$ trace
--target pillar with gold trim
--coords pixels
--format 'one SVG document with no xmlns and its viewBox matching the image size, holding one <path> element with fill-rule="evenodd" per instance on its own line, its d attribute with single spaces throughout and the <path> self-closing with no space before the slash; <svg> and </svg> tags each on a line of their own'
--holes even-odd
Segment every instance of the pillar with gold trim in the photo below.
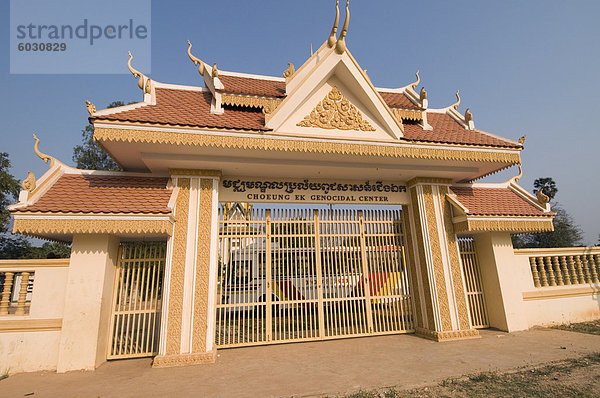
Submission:
<svg viewBox="0 0 600 398">
<path fill-rule="evenodd" d="M 218 209 L 218 190 L 221 171 L 206 170 L 170 169 L 171 178 L 177 192 L 174 207 L 175 226 L 168 247 L 163 298 L 163 305 L 158 356 L 154 357 L 153 367 L 166 367 L 215 362 L 216 356 L 214 338 L 217 261 Z"/>
<path fill-rule="evenodd" d="M 408 252 L 411 258 L 416 310 L 417 316 L 415 330 L 418 335 L 439 341 L 479 337 L 479 332 L 471 327 L 457 241 L 452 225 L 450 205 L 445 198 L 451 184 L 451 180 L 435 178 L 415 178 L 407 183 L 411 201 L 407 212 L 409 231 L 407 242 L 410 246 Z"/>
</svg>

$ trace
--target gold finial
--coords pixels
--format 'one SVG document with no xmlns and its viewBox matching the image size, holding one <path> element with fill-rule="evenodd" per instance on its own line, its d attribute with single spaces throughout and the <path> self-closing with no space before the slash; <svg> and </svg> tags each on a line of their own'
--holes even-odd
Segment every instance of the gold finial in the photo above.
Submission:
<svg viewBox="0 0 600 398">
<path fill-rule="evenodd" d="M 139 78 L 138 83 L 138 87 L 143 90 L 145 90 L 144 81 L 145 75 L 133 68 L 131 64 L 133 57 L 130 51 L 129 52 L 129 57 L 130 57 L 128 61 L 128 68 L 135 78 Z"/>
<path fill-rule="evenodd" d="M 204 62 L 202 61 L 198 58 L 192 55 L 191 52 L 192 45 L 190 41 L 191 40 L 187 40 L 189 46 L 187 52 L 189 57 L 196 66 L 197 64 L 199 73 L 202 77 L 204 74 Z"/>
<path fill-rule="evenodd" d="M 522 175 L 523 175 L 522 166 L 521 164 L 518 165 L 519 169 L 519 174 L 517 176 L 513 177 L 513 181 L 516 183 L 517 182 L 521 179 Z"/>
<path fill-rule="evenodd" d="M 295 72 L 295 68 L 293 64 L 294 63 L 288 63 L 288 67 L 283 73 L 283 77 L 287 79 L 291 77 Z"/>
<path fill-rule="evenodd" d="M 518 142 L 522 145 L 524 145 L 526 139 L 526 135 L 524 135 L 518 139 Z"/>
<path fill-rule="evenodd" d="M 48 155 L 44 154 L 39 151 L 39 144 L 40 140 L 38 138 L 35 134 L 33 134 L 34 140 L 35 138 L 34 150 L 37 155 L 47 164 L 49 160 L 51 167 L 53 164 L 55 159 Z"/>
<path fill-rule="evenodd" d="M 538 200 L 541 204 L 546 205 L 550 200 L 549 196 L 548 196 L 544 193 L 542 189 L 539 189 L 536 194 L 536 196 Z"/>
<path fill-rule="evenodd" d="M 336 0 L 336 15 L 332 29 L 329 37 L 327 43 L 330 48 L 334 46 L 336 41 L 336 36 L 339 20 L 339 0 Z M 311 56 L 312 54 L 312 43 L 311 45 Z"/>
<path fill-rule="evenodd" d="M 417 70 L 416 75 L 417 80 L 409 86 L 414 89 L 416 87 L 417 87 L 420 82 L 419 70 Z"/>
<path fill-rule="evenodd" d="M 94 113 L 96 112 L 96 107 L 88 100 L 84 101 L 86 102 L 87 110 L 90 115 L 90 116 Z"/>
<path fill-rule="evenodd" d="M 457 90 L 456 94 L 457 102 L 450 107 L 454 107 L 452 108 L 457 109 L 460 104 L 461 100 L 459 93 L 459 90 Z"/>
<path fill-rule="evenodd" d="M 427 93 L 425 89 L 425 87 L 422 87 L 420 91 L 420 99 L 422 103 L 425 99 L 427 99 Z"/>
<path fill-rule="evenodd" d="M 218 74 L 217 64 L 215 63 L 214 62 L 212 69 L 212 77 L 214 78 L 218 77 L 219 72 Z"/>
<path fill-rule="evenodd" d="M 471 111 L 470 113 L 470 108 L 467 108 L 465 112 L 464 117 L 466 123 L 469 124 L 469 122 L 473 120 L 473 117 Z"/>
<path fill-rule="evenodd" d="M 28 172 L 28 176 L 22 183 L 22 189 L 30 192 L 34 190 L 36 186 L 36 180 L 34 174 L 30 171 Z"/>
<path fill-rule="evenodd" d="M 347 34 L 350 16 L 349 9 L 349 1 L 351 0 L 347 0 L 346 9 L 346 16 L 344 24 L 338 40 L 337 39 L 336 48 L 336 52 L 339 54 L 343 54 L 346 50 L 347 47 L 345 42 L 345 38 Z"/>
</svg>

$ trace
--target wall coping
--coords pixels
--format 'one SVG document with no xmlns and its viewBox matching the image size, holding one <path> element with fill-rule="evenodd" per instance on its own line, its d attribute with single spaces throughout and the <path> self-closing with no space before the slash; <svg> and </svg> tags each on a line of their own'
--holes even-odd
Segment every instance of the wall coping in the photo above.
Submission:
<svg viewBox="0 0 600 398">
<path fill-rule="evenodd" d="M 596 246 L 594 247 L 575 247 L 553 248 L 537 248 L 515 249 L 514 252 L 515 255 L 533 256 L 541 256 L 548 255 L 546 256 L 559 255 L 577 255 L 600 254 L 600 247 Z"/>
<path fill-rule="evenodd" d="M 70 259 L 68 258 L 64 258 L 60 259 L 16 259 L 0 260 L 0 271 L 10 271 L 15 270 L 51 267 L 69 267 Z"/>
<path fill-rule="evenodd" d="M 564 298 L 580 296 L 592 296 L 600 294 L 600 284 L 589 284 L 587 285 L 572 285 L 552 287 L 545 287 L 533 291 L 523 292 L 522 295 L 524 301 L 549 299 L 558 298 Z"/>
</svg>

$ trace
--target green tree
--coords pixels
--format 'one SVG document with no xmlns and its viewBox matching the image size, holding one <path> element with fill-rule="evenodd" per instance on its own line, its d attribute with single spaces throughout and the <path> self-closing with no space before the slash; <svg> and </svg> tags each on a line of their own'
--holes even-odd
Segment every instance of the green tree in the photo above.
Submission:
<svg viewBox="0 0 600 398">
<path fill-rule="evenodd" d="M 7 233 L 10 222 L 10 213 L 7 208 L 7 207 L 16 200 L 19 192 L 19 181 L 12 176 L 9 171 L 10 165 L 9 155 L 6 153 L 0 153 L 0 233 Z"/>
<path fill-rule="evenodd" d="M 576 223 L 572 216 L 557 202 L 554 199 L 558 191 L 556 184 L 551 177 L 536 179 L 534 183 L 534 194 L 540 190 L 551 199 L 551 208 L 556 214 L 554 221 L 554 231 L 513 236 L 513 246 L 516 248 L 540 248 L 563 247 L 581 246 L 583 239 L 583 233 L 580 227 Z"/>
<path fill-rule="evenodd" d="M 97 170 L 120 170 L 120 168 L 99 145 L 93 138 L 94 128 L 90 123 L 82 131 L 82 144 L 74 147 L 72 159 L 76 163 L 76 167 L 80 169 Z M 125 105 L 122 101 L 114 101 L 107 106 L 107 108 L 114 108 Z"/>
</svg>

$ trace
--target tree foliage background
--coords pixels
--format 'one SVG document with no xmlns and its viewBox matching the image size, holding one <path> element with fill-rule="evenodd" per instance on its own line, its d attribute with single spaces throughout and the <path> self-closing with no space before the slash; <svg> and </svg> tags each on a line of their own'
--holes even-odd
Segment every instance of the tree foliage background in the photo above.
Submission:
<svg viewBox="0 0 600 398">
<path fill-rule="evenodd" d="M 540 190 L 550 198 L 551 208 L 556 214 L 554 221 L 554 231 L 529 234 L 517 235 L 513 236 L 513 246 L 516 248 L 541 248 L 581 246 L 583 242 L 583 233 L 580 227 L 576 223 L 572 216 L 564 209 L 562 205 L 554 200 L 558 190 L 555 181 L 550 177 L 536 179 L 534 183 L 534 195 Z"/>
</svg>

